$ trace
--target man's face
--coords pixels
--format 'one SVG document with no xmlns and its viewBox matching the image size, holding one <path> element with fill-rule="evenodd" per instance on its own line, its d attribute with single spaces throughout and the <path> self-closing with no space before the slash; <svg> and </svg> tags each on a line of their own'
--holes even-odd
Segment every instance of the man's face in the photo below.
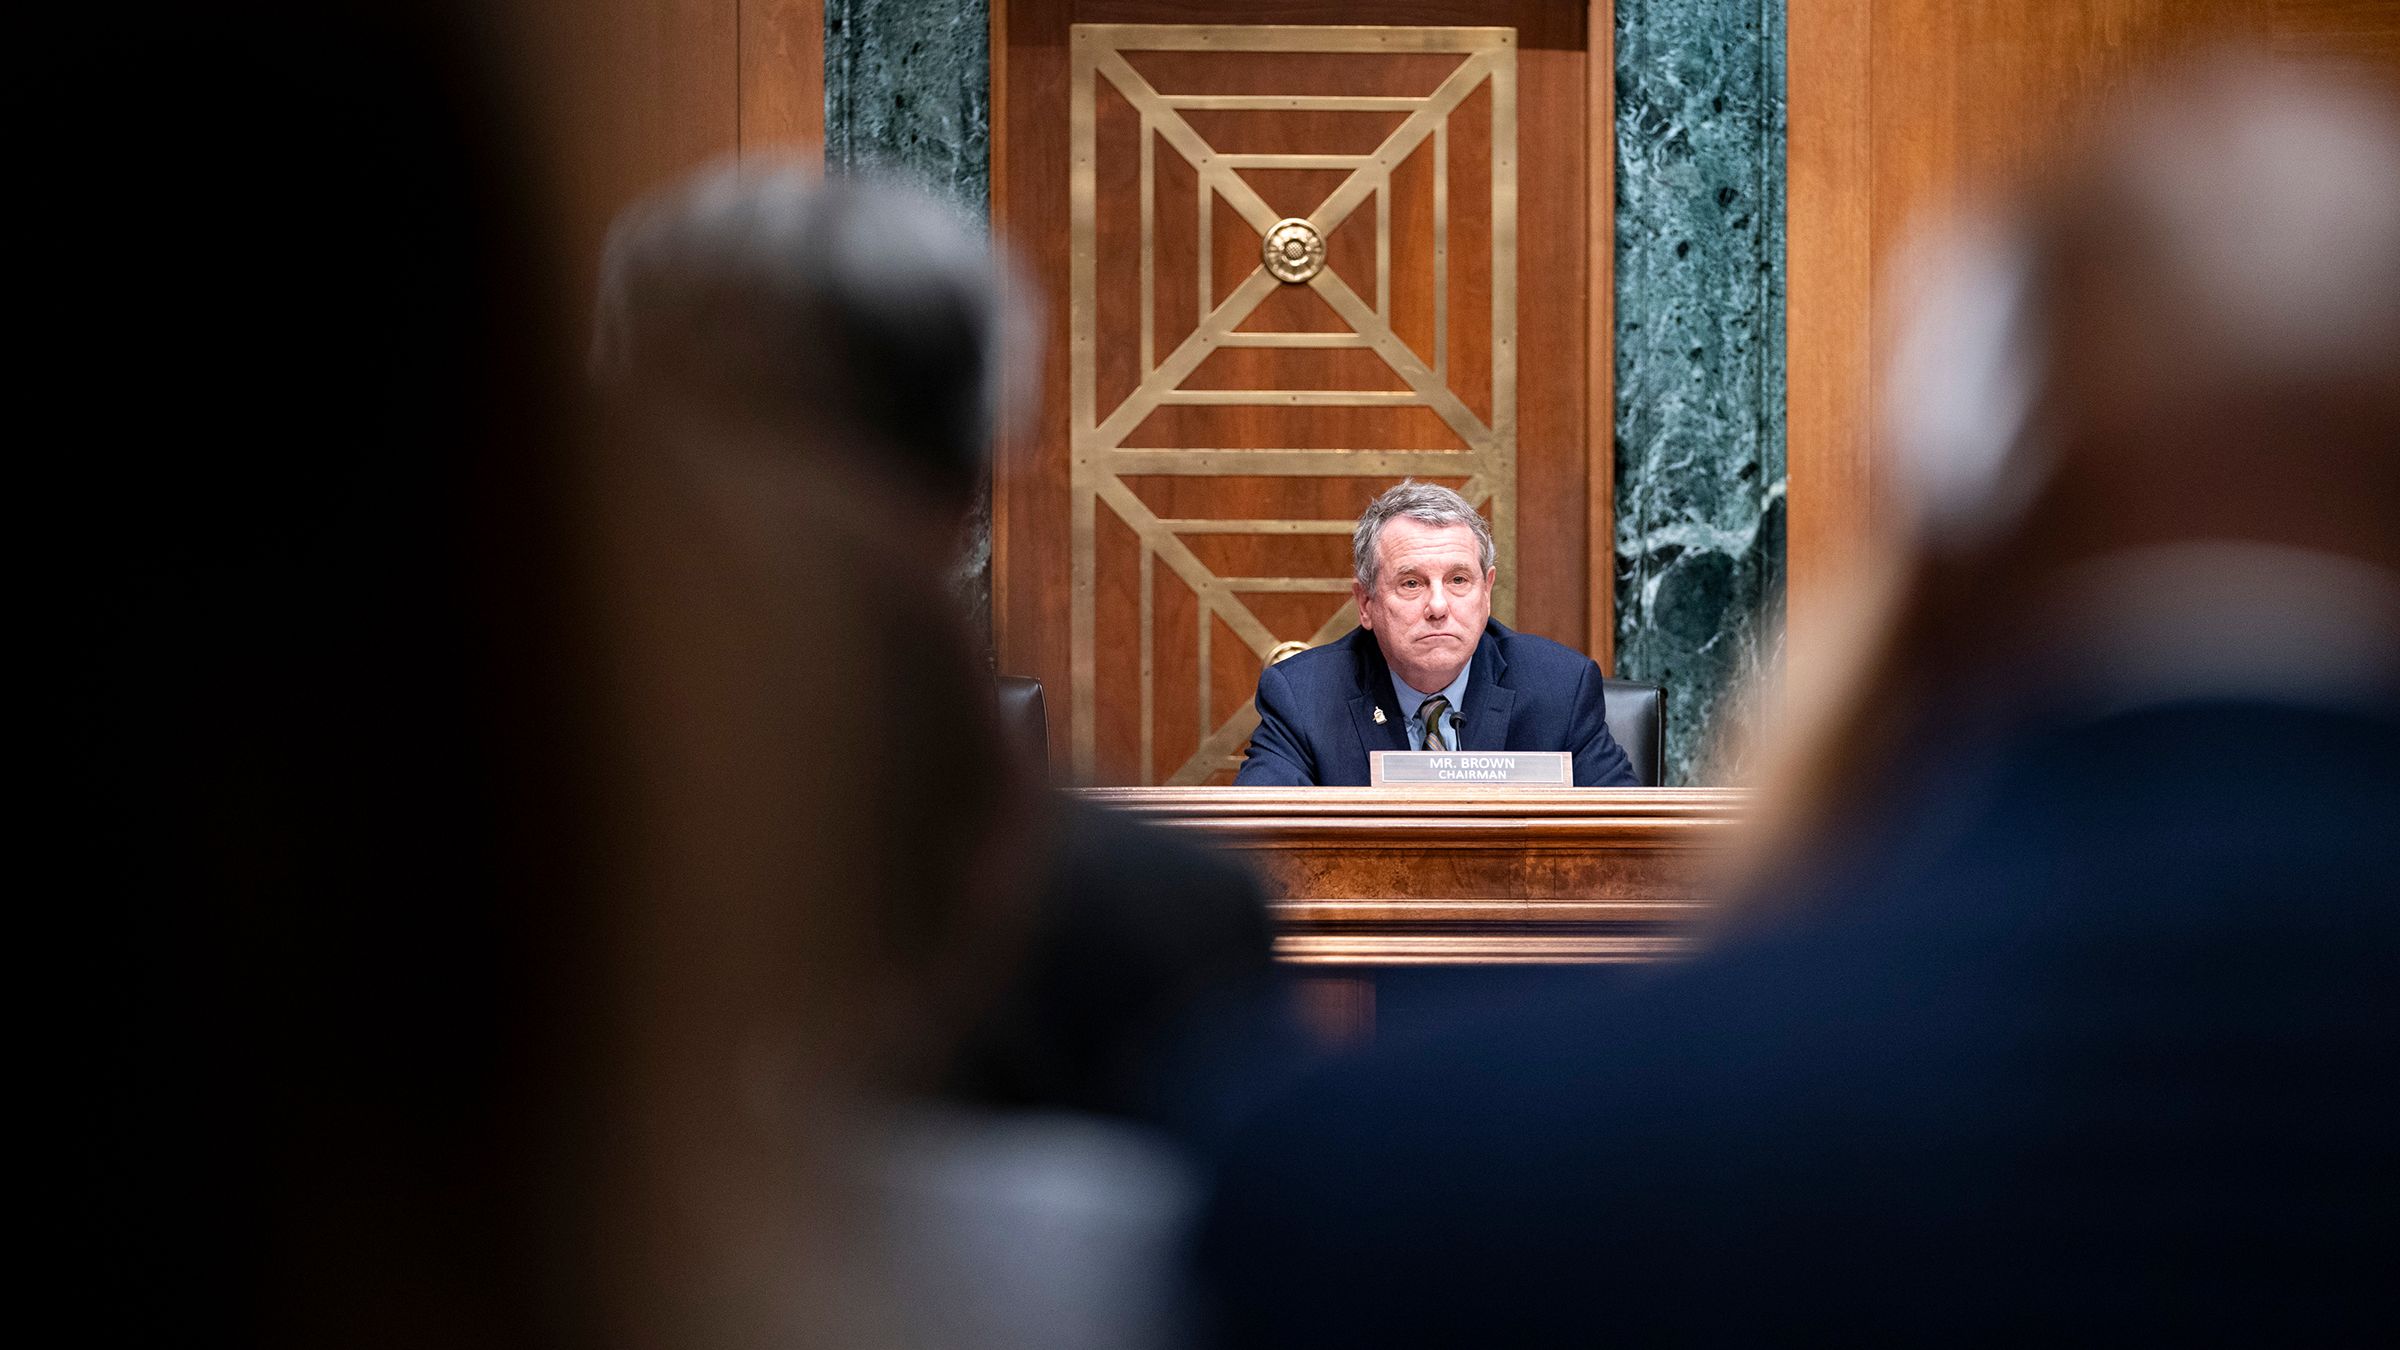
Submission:
<svg viewBox="0 0 2400 1350">
<path fill-rule="evenodd" d="M 1470 661 L 1488 620 L 1495 571 L 1483 569 L 1476 535 L 1467 525 L 1433 526 L 1404 516 L 1386 522 L 1380 534 L 1374 587 L 1353 586 L 1363 626 L 1374 633 L 1390 667 L 1416 691 L 1428 693 L 1445 688 Z"/>
</svg>

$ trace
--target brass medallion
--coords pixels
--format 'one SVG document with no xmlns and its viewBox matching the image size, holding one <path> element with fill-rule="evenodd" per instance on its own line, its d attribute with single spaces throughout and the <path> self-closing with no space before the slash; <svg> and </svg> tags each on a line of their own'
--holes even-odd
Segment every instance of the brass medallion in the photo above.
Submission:
<svg viewBox="0 0 2400 1350">
<path fill-rule="evenodd" d="M 1319 273 L 1323 267 L 1326 253 L 1324 241 L 1313 224 L 1305 218 L 1292 217 L 1280 220 L 1266 233 L 1262 247 L 1263 264 L 1271 275 L 1285 284 L 1304 283 Z"/>
</svg>

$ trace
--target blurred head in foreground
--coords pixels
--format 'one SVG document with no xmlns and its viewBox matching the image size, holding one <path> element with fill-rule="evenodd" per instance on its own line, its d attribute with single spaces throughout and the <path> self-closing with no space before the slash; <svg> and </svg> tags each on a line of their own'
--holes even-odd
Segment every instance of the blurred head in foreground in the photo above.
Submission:
<svg viewBox="0 0 2400 1350">
<path fill-rule="evenodd" d="M 1168 1241 L 1186 1194 L 1179 1161 L 1123 1121 L 1157 1122 L 1181 1104 L 1177 1075 L 1195 1008 L 1269 965 L 1264 903 L 1246 876 L 1175 841 L 1030 788 L 1035 777 L 964 753 L 955 725 L 993 708 L 990 679 L 961 671 L 955 622 L 927 612 L 921 587 L 952 562 L 962 518 L 984 478 L 998 408 L 1025 405 L 1032 340 L 1006 322 L 1027 317 L 998 252 L 970 223 L 912 190 L 781 165 L 712 168 L 664 188 L 618 218 L 604 260 L 594 364 L 618 426 L 668 451 L 704 446 L 733 503 L 805 493 L 833 564 L 758 595 L 805 602 L 790 617 L 825 674 L 786 671 L 784 717 L 859 719 L 888 738 L 882 762 L 819 761 L 828 782 L 906 783 L 909 831 L 882 840 L 911 860 L 973 864 L 870 899 L 879 915 L 948 914 L 928 935 L 971 934 L 932 981 L 928 962 L 819 1010 L 848 1017 L 851 1045 L 887 1047 L 887 1026 L 909 1013 L 923 1049 L 956 1032 L 939 1079 L 882 1077 L 905 1108 L 853 1134 L 856 1224 L 844 1245 L 843 1295 L 819 1310 L 828 1343 L 1148 1345 L 1171 1332 Z M 842 800 L 828 844 L 856 850 L 874 822 Z M 663 650 L 727 641 L 723 617 L 676 615 L 689 631 Z M 1005 801 L 1013 855 L 975 845 Z M 769 546 L 801 520 L 760 516 L 756 542 Z M 858 646 L 897 633 L 916 648 Z M 711 814 L 739 815 L 748 804 L 729 796 Z"/>
<path fill-rule="evenodd" d="M 2400 1053 L 2400 831 L 2400 179 L 2400 124 L 2376 97 L 2274 68 L 2233 64 L 2198 73 L 2128 107 L 2082 155 L 1943 273 L 1904 375 L 1895 450 L 1911 473 L 1911 541 L 1860 668 L 1802 762 L 1811 774 L 1739 930 L 1632 988 L 1587 987 L 1327 1077 L 1255 1127 L 1227 1167 L 1204 1249 L 1239 1345 L 1576 1344 L 1593 1337 L 1714 1344 L 1945 1339 L 2373 1339 L 2390 1322 L 2389 1185 L 2400 1089 L 2378 1066 Z"/>
<path fill-rule="evenodd" d="M 634 910 L 657 926 L 658 942 L 638 946 L 669 1029 L 647 1062 L 672 1113 L 660 1136 L 689 1144 L 656 1194 L 667 1205 L 713 1196 L 720 1243 L 674 1242 L 675 1227 L 652 1229 L 661 1307 L 710 1318 L 709 1280 L 763 1295 L 785 1290 L 825 1344 L 877 1333 L 838 1320 L 874 1314 L 876 1299 L 851 1288 L 860 1238 L 847 1186 L 786 1159 L 872 1160 L 876 1111 L 925 1090 L 1022 935 L 1023 781 L 999 744 L 990 686 L 940 585 L 959 518 L 981 476 L 1000 386 L 997 270 L 987 245 L 921 195 L 782 167 L 727 167 L 666 189 L 619 216 L 603 261 L 594 366 L 610 428 L 611 594 L 635 662 L 623 667 L 639 714 L 626 719 L 656 822 L 658 881 L 678 889 Z M 748 1014 L 729 995 L 745 989 L 765 1002 Z"/>
<path fill-rule="evenodd" d="M 1875 794 L 1903 753 L 2070 698 L 2105 701 L 2219 693 L 2341 698 L 2391 692 L 2400 621 L 2390 589 L 2400 561 L 2400 122 L 2383 90 L 2237 57 L 2162 83 L 2010 213 L 1978 222 L 1920 261 L 1892 367 L 1883 449 L 1895 489 L 1896 561 L 1867 587 L 1840 672 L 1800 671 L 1805 717 L 1781 848 Z"/>
<path fill-rule="evenodd" d="M 725 165 L 669 187 L 623 211 L 610 231 L 601 271 L 593 367 L 617 462 L 630 473 L 662 476 L 690 499 L 692 539 L 666 540 L 656 564 L 689 572 L 679 583 L 725 608 L 707 613 L 667 589 L 646 621 L 688 629 L 663 645 L 674 652 L 725 645 L 729 663 L 773 652 L 788 664 L 744 696 L 775 705 L 767 726 L 791 725 L 783 771 L 822 788 L 861 820 L 828 828 L 821 845 L 937 872 L 901 880 L 868 909 L 887 925 L 955 902 L 963 880 L 954 872 L 992 830 L 1005 791 L 984 755 L 997 751 L 985 688 L 956 617 L 939 599 L 948 537 L 982 477 L 1001 393 L 999 268 L 989 247 L 947 209 L 920 194 L 867 180 L 825 179 L 796 165 Z M 891 802 L 863 803 L 853 788 L 895 791 Z M 719 576 L 690 571 L 693 560 L 717 558 Z M 624 589 L 641 595 L 650 579 L 637 572 Z"/>
<path fill-rule="evenodd" d="M 622 214 L 612 228 L 603 263 L 594 365 L 605 386 L 637 398 L 649 416 L 707 428 L 715 436 L 817 446 L 816 467 L 845 475 L 832 486 L 888 497 L 899 512 L 951 532 L 981 486 L 1001 414 L 1029 399 L 1035 328 L 1022 286 L 1010 286 L 1006 262 L 965 218 L 918 192 L 873 178 L 826 177 L 796 163 L 722 165 L 661 191 Z"/>
<path fill-rule="evenodd" d="M 594 365 L 613 402 L 662 434 L 734 443 L 805 466 L 825 494 L 847 502 L 929 569 L 950 567 L 964 516 L 986 476 L 990 447 L 1033 403 L 1040 320 L 1006 253 L 950 208 L 900 184 L 819 174 L 799 165 L 746 163 L 709 168 L 665 187 L 622 213 L 611 232 L 602 274 Z M 1268 963 L 1265 909 L 1255 886 L 1232 865 L 1050 794 L 1017 794 L 1039 816 L 1029 834 L 1046 853 L 1031 882 L 1038 914 L 1026 944 L 991 951 L 990 971 L 1012 973 L 951 1075 L 956 1100 L 1132 1114 L 1164 1028 L 1226 983 L 1254 980 Z"/>
</svg>

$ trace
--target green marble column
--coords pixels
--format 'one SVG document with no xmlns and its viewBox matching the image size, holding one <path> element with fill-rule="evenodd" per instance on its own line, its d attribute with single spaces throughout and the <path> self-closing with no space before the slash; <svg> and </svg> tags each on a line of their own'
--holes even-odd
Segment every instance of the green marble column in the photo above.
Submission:
<svg viewBox="0 0 2400 1350">
<path fill-rule="evenodd" d="M 1784 552 L 1784 0 L 1617 0 L 1616 437 L 1617 673 L 1665 684 L 1669 691 L 1668 782 L 1724 782 L 1734 769 L 1729 731 L 1739 716 L 1735 695 L 1779 652 Z"/>
<path fill-rule="evenodd" d="M 825 0 L 826 164 L 829 172 L 875 171 L 908 179 L 956 205 L 976 221 L 989 221 L 989 12 L 985 0 Z M 973 624 L 989 660 L 991 645 L 990 511 L 988 481 L 966 525 L 960 558 L 952 579 L 954 593 Z"/>
<path fill-rule="evenodd" d="M 984 219 L 989 214 L 989 18 L 986 0 L 825 0 L 826 163 L 831 171 L 879 169 L 908 177 Z"/>
</svg>

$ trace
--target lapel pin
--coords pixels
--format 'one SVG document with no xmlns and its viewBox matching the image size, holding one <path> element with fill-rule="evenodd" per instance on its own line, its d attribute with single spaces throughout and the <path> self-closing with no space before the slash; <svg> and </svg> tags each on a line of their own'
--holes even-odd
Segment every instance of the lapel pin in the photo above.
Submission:
<svg viewBox="0 0 2400 1350">
<path fill-rule="evenodd" d="M 1375 724 L 1380 725 L 1385 724 L 1387 719 L 1383 710 L 1379 705 L 1373 709 L 1372 717 Z"/>
</svg>

